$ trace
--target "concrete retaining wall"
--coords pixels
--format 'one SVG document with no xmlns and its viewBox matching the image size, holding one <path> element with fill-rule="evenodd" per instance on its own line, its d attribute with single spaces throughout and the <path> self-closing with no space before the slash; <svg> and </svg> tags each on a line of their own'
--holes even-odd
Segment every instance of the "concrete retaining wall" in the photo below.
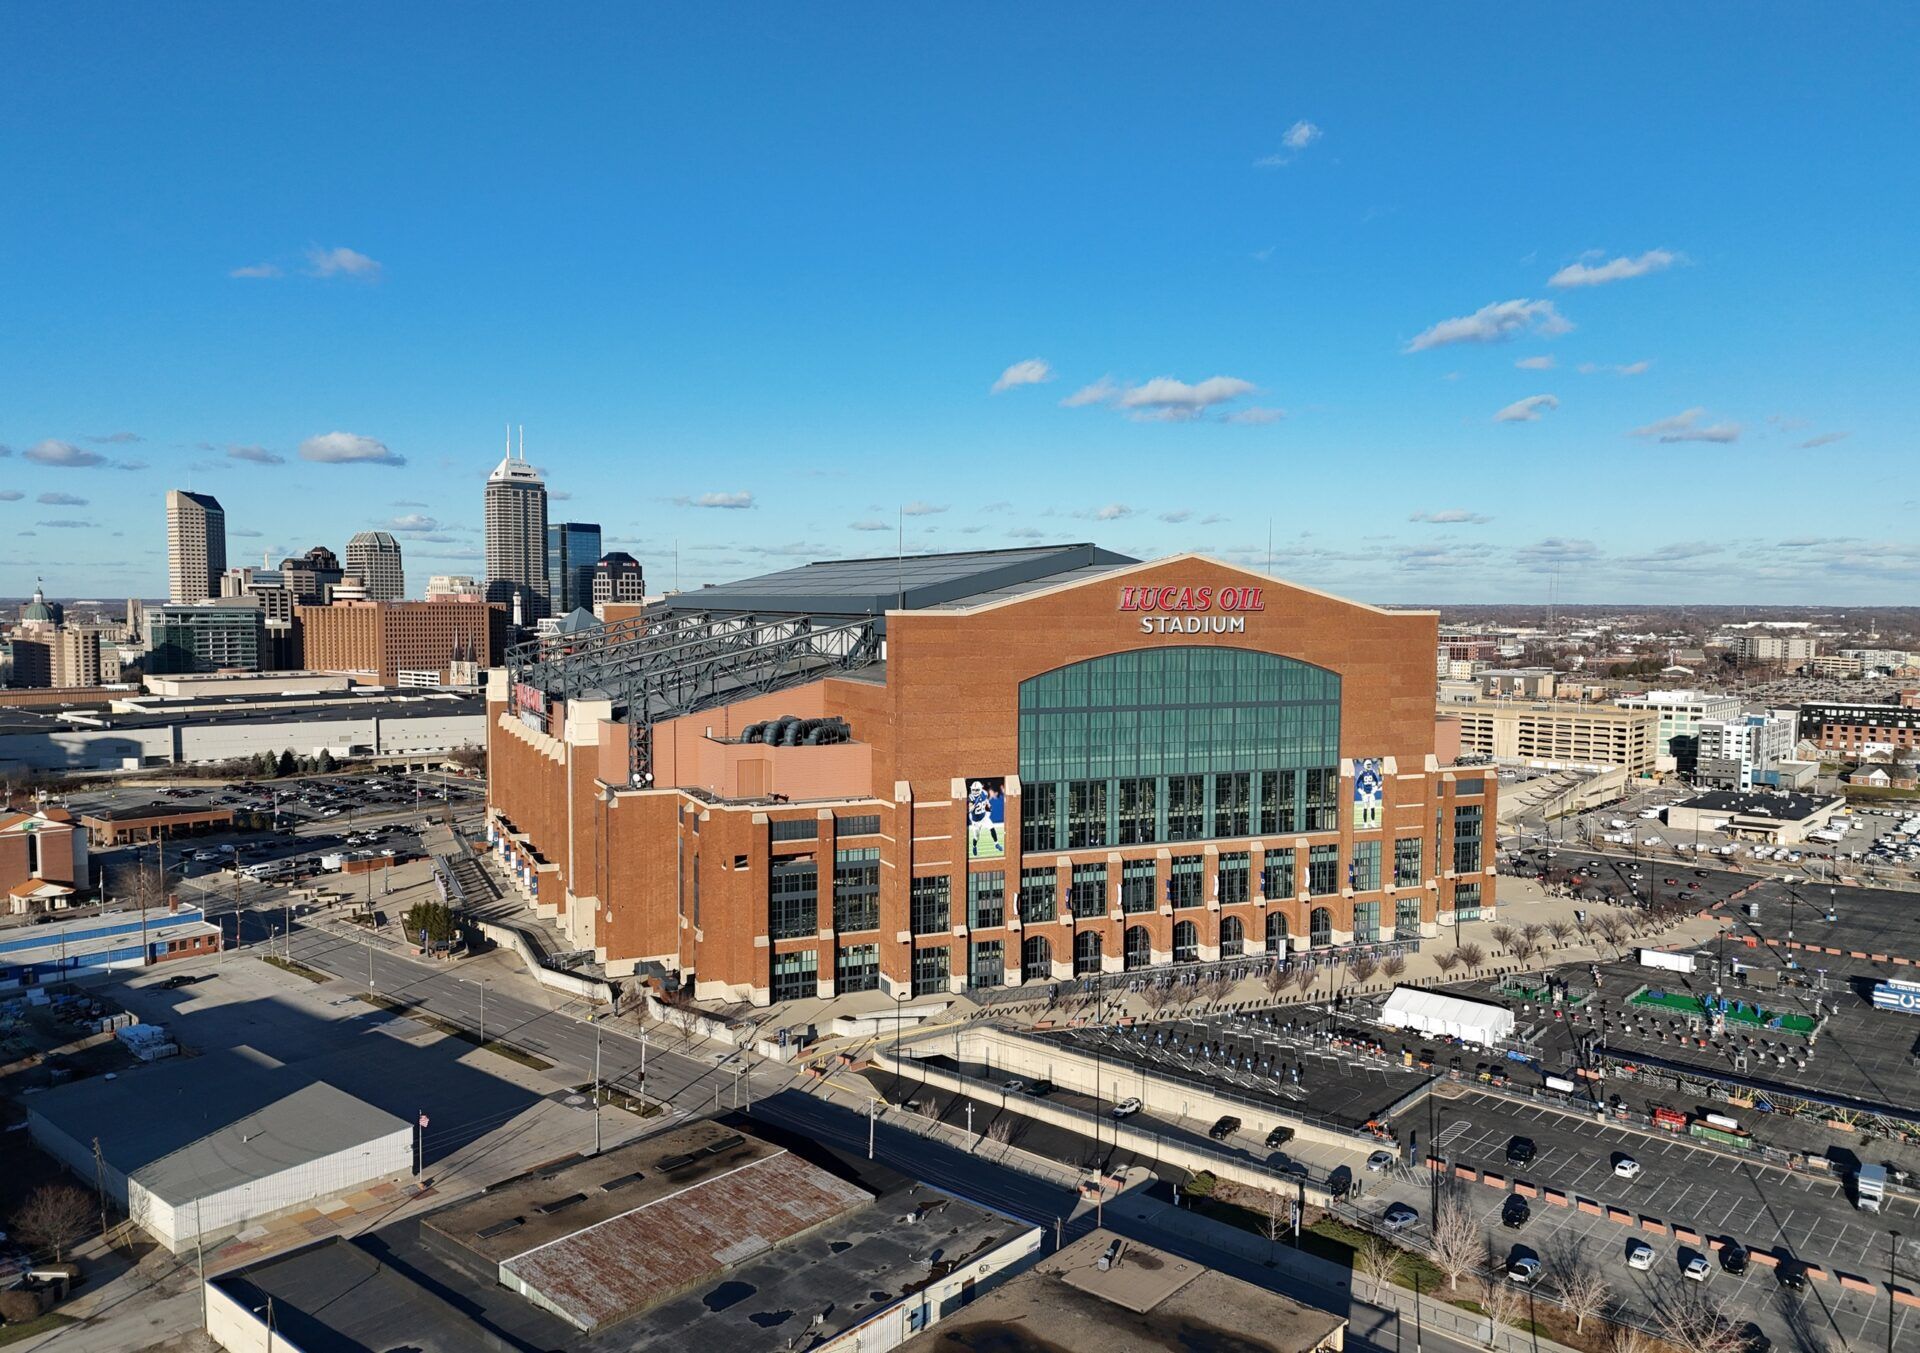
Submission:
<svg viewBox="0 0 1920 1353">
<path fill-rule="evenodd" d="M 517 928 L 470 918 L 463 918 L 492 942 L 515 953 L 535 980 L 549 989 L 598 1003 L 608 1003 L 613 999 L 614 990 L 611 984 L 603 980 L 552 969 L 545 966 L 529 941 Z"/>
</svg>

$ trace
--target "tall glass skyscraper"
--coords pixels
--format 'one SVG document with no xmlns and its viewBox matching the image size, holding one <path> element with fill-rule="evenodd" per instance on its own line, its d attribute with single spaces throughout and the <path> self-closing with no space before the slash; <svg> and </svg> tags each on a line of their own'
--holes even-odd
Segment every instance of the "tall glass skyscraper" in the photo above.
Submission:
<svg viewBox="0 0 1920 1353">
<path fill-rule="evenodd" d="M 601 557 L 602 529 L 597 523 L 569 523 L 549 524 L 547 531 L 547 574 L 550 591 L 550 615 L 563 616 L 577 608 L 591 608 L 593 601 L 593 581 L 595 565 Z"/>
<path fill-rule="evenodd" d="M 537 471 L 521 457 L 509 453 L 489 476 L 485 492 L 486 599 L 506 604 L 510 623 L 528 627 L 547 613 L 550 594 L 547 567 L 547 491 Z"/>
</svg>

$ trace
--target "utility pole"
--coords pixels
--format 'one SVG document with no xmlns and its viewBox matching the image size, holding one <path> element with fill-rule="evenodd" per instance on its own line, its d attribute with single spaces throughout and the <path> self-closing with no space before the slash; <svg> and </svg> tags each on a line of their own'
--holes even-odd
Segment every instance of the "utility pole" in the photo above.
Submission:
<svg viewBox="0 0 1920 1353">
<path fill-rule="evenodd" d="M 104 1189 L 104 1169 L 102 1155 L 98 1137 L 94 1136 L 91 1143 L 96 1175 L 96 1190 L 101 1219 L 101 1237 L 105 1238 L 109 1230 L 107 1204 Z"/>
<path fill-rule="evenodd" d="M 601 1096 L 601 1031 L 597 1017 L 589 1017 L 594 1027 L 595 1040 L 593 1109 L 595 1136 L 594 1153 L 597 1157 L 601 1153 L 602 1141 L 601 1116 L 600 1108 Z"/>
<path fill-rule="evenodd" d="M 877 1120 L 878 1099 L 869 1099 L 867 1115 L 869 1126 L 869 1135 L 867 1156 L 870 1161 L 875 1158 L 875 1124 Z"/>
</svg>

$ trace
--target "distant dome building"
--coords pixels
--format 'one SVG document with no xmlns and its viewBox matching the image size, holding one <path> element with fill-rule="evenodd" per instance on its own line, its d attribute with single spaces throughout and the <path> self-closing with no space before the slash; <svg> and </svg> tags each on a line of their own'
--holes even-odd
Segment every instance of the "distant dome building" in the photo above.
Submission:
<svg viewBox="0 0 1920 1353">
<path fill-rule="evenodd" d="M 41 630 L 53 630 L 62 623 L 64 617 L 63 608 L 46 600 L 40 580 L 36 580 L 36 587 L 31 599 L 21 610 L 18 623 L 22 629 Z"/>
</svg>

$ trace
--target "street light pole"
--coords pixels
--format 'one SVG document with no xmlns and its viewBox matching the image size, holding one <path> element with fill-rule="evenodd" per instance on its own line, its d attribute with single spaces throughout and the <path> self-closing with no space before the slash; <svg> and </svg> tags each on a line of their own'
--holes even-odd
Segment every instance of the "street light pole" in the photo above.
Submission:
<svg viewBox="0 0 1920 1353">
<path fill-rule="evenodd" d="M 1894 1337 L 1894 1314 L 1895 1268 L 1898 1244 L 1902 1233 L 1896 1230 L 1889 1230 L 1888 1282 L 1888 1305 L 1886 1346 L 1888 1353 L 1892 1353 Z"/>
<path fill-rule="evenodd" d="M 600 1104 L 601 1086 L 601 1031 L 598 1019 L 593 1018 L 595 1038 L 593 1110 L 595 1132 L 595 1141 L 594 1153 L 597 1157 L 601 1153 L 602 1137 Z"/>
</svg>

